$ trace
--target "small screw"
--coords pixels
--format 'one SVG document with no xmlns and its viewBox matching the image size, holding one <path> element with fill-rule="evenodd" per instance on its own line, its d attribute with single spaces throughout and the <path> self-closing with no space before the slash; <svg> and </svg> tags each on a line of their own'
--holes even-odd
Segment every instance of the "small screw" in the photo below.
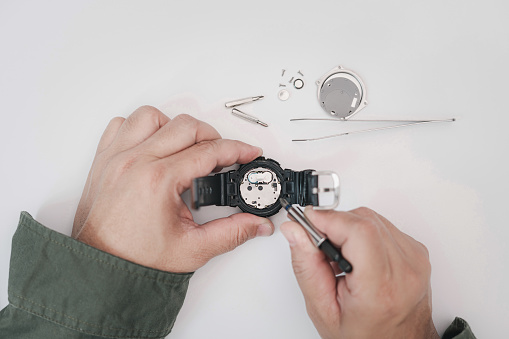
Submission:
<svg viewBox="0 0 509 339">
<path fill-rule="evenodd" d="M 285 70 L 286 69 L 282 69 L 282 75 L 280 76 L 284 76 Z"/>
<path fill-rule="evenodd" d="M 289 83 L 292 83 L 294 79 L 294 77 L 292 77 L 289 81 Z"/>
<path fill-rule="evenodd" d="M 279 87 L 286 87 L 286 85 L 284 84 L 279 84 Z"/>
<path fill-rule="evenodd" d="M 304 76 L 302 72 L 299 70 L 298 73 L 299 74 L 302 76 Z"/>
</svg>

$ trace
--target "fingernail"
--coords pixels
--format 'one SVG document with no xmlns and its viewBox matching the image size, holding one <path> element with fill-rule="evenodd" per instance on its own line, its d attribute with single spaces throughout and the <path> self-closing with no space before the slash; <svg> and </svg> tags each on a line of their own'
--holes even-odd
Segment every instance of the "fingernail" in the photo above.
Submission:
<svg viewBox="0 0 509 339">
<path fill-rule="evenodd" d="M 312 206 L 311 205 L 307 205 L 304 210 L 304 214 L 309 215 L 311 215 L 312 214 L 314 210 Z"/>
<path fill-rule="evenodd" d="M 259 151 L 258 156 L 262 156 L 263 154 L 263 149 L 259 147 L 258 148 Z"/>
<path fill-rule="evenodd" d="M 269 236 L 273 234 L 273 229 L 270 223 L 263 223 L 259 225 L 258 226 L 256 236 Z"/>
<path fill-rule="evenodd" d="M 295 235 L 294 234 L 292 230 L 289 230 L 286 228 L 281 227 L 280 230 L 289 243 L 290 246 L 294 246 L 296 243 Z"/>
</svg>

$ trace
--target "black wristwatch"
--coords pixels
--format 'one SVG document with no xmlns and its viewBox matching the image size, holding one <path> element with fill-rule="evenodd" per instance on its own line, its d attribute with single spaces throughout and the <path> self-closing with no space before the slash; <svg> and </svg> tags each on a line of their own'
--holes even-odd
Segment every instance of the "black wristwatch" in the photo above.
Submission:
<svg viewBox="0 0 509 339">
<path fill-rule="evenodd" d="M 339 177 L 335 172 L 323 171 L 318 172 L 313 170 L 295 171 L 288 169 L 282 169 L 277 161 L 260 157 L 251 162 L 243 165 L 237 169 L 205 177 L 194 179 L 191 191 L 193 209 L 197 209 L 202 206 L 213 205 L 239 207 L 242 211 L 265 217 L 274 216 L 281 208 L 279 197 L 285 198 L 291 204 L 298 204 L 302 206 L 312 205 L 319 209 L 333 209 L 339 204 Z M 333 202 L 325 206 L 319 205 L 318 195 L 323 192 L 333 193 Z M 319 187 L 319 177 L 326 175 L 332 177 L 332 187 Z"/>
</svg>

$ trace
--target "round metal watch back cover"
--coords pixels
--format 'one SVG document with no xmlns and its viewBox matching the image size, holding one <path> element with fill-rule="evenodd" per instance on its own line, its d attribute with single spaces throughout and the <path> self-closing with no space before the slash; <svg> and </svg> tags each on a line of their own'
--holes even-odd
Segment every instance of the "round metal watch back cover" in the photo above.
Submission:
<svg viewBox="0 0 509 339">
<path fill-rule="evenodd" d="M 317 82 L 318 88 L 318 98 L 320 106 L 328 113 L 333 116 L 343 119 L 347 119 L 362 109 L 366 105 L 365 96 L 365 88 L 360 77 L 351 71 L 344 69 L 340 66 L 330 71 Z"/>
</svg>

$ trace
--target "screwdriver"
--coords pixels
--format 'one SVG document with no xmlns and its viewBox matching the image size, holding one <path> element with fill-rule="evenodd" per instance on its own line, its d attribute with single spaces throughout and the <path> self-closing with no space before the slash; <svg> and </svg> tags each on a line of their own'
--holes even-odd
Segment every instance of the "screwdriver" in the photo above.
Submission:
<svg viewBox="0 0 509 339">
<path fill-rule="evenodd" d="M 225 103 L 225 107 L 227 108 L 231 108 L 244 104 L 256 101 L 264 98 L 264 96 L 255 96 L 253 97 L 249 97 L 228 102 Z"/>
<path fill-rule="evenodd" d="M 342 256 L 341 251 L 335 248 L 330 242 L 325 235 L 318 230 L 304 214 L 302 210 L 297 206 L 293 206 L 287 202 L 284 198 L 280 198 L 281 206 L 287 211 L 291 218 L 303 227 L 311 237 L 315 245 L 322 251 L 323 251 L 330 260 L 338 263 L 339 268 L 346 273 L 350 273 L 354 267 Z"/>
<path fill-rule="evenodd" d="M 232 110 L 232 114 L 238 117 L 251 122 L 256 123 L 265 127 L 268 127 L 268 124 L 259 120 L 259 119 L 246 113 L 241 111 L 236 108 L 233 108 Z"/>
</svg>

